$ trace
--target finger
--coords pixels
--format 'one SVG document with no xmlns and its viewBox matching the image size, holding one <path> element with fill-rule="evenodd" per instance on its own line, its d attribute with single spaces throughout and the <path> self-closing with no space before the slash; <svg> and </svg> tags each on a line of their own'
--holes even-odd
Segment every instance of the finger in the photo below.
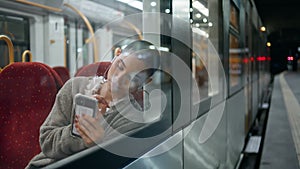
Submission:
<svg viewBox="0 0 300 169">
<path fill-rule="evenodd" d="M 98 100 L 99 105 L 100 104 L 102 104 L 106 106 L 107 108 L 109 106 L 107 102 L 103 96 L 99 95 L 98 96 L 97 94 L 93 96 Z"/>
<path fill-rule="evenodd" d="M 88 145 L 92 145 L 90 144 L 94 143 L 92 139 L 82 131 L 79 125 L 76 126 L 75 124 L 75 126 L 78 132 L 82 138 L 84 142 Z"/>
<path fill-rule="evenodd" d="M 83 116 L 83 117 L 86 121 L 91 127 L 90 129 L 89 127 L 89 131 L 92 135 L 90 136 L 94 138 L 91 139 L 97 138 L 96 139 L 103 135 L 104 130 L 100 122 L 99 123 L 99 119 L 94 118 L 90 116 L 86 115 L 87 116 Z M 98 118 L 102 118 L 102 115 L 99 115 Z"/>
<path fill-rule="evenodd" d="M 88 115 L 84 115 L 82 116 L 83 120 L 82 122 L 84 122 L 84 125 L 90 129 L 88 130 L 95 130 L 97 127 L 97 123 L 99 123 L 97 119 L 92 117 Z"/>
<path fill-rule="evenodd" d="M 83 117 L 79 119 L 79 126 L 83 132 L 87 134 L 93 132 L 91 131 L 93 128 L 89 122 L 84 118 L 84 115 Z"/>
<path fill-rule="evenodd" d="M 87 131 L 85 127 L 78 125 L 80 126 L 79 129 L 79 133 L 81 133 L 82 137 L 86 138 L 85 139 L 85 142 L 91 142 L 96 143 L 96 142 L 101 140 L 104 134 L 104 130 L 102 126 L 98 123 L 96 123 L 97 125 L 96 129 L 95 129 L 91 131 Z"/>
<path fill-rule="evenodd" d="M 101 113 L 101 109 L 99 108 L 96 114 L 95 118 L 98 122 L 102 114 Z"/>
<path fill-rule="evenodd" d="M 102 100 L 105 100 L 104 97 L 98 94 L 94 94 L 96 95 L 92 95 L 100 102 L 102 102 Z"/>
<path fill-rule="evenodd" d="M 81 124 L 82 129 L 86 134 L 87 135 L 92 139 L 99 139 L 97 138 L 102 137 L 103 133 L 104 130 L 99 121 L 94 118 L 90 117 L 92 116 L 87 115 L 83 115 L 82 119 L 80 124 Z"/>
<path fill-rule="evenodd" d="M 93 132 L 92 132 L 84 126 L 80 124 L 78 126 L 78 131 L 81 136 L 84 140 L 85 142 L 90 144 L 91 142 L 92 140 L 93 142 Z"/>
<path fill-rule="evenodd" d="M 96 120 L 100 121 L 98 120 L 103 117 L 103 116 L 106 112 L 106 108 L 108 108 L 106 106 L 101 104 L 99 107 L 96 117 L 95 116 Z"/>
</svg>

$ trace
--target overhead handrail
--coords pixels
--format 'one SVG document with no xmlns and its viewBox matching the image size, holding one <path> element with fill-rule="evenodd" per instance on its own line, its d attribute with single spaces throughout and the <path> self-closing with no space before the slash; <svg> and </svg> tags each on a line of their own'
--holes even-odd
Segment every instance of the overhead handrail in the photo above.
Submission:
<svg viewBox="0 0 300 169">
<path fill-rule="evenodd" d="M 137 33 L 139 40 L 142 40 L 143 38 L 141 31 L 134 25 L 131 23 L 127 21 L 124 22 L 128 25 L 130 26 L 128 27 L 130 27 Z"/>
<path fill-rule="evenodd" d="M 88 29 L 91 34 L 93 41 L 94 58 L 94 62 L 97 62 L 98 60 L 97 55 L 98 57 L 97 44 L 96 46 L 96 41 L 94 37 L 94 31 L 89 21 L 85 15 L 80 11 L 73 6 L 67 3 L 65 3 L 64 6 L 68 7 L 74 11 L 83 19 L 85 23 L 88 28 Z M 38 7 L 49 10 L 57 12 L 62 12 L 63 10 L 59 8 L 56 8 L 41 4 L 33 2 L 32 2 L 25 0 L 16 0 L 16 2 L 18 2 L 33 6 Z"/>
<path fill-rule="evenodd" d="M 98 52 L 96 43 L 95 34 L 93 29 L 89 21 L 85 15 L 79 10 L 70 4 L 68 3 L 64 3 L 63 5 L 71 9 L 75 12 L 82 18 L 88 29 L 91 34 L 91 38 L 87 39 L 85 43 L 89 43 L 92 38 L 93 45 L 94 57 L 94 62 L 98 62 Z M 49 10 L 57 12 L 61 12 L 63 11 L 62 9 L 49 6 L 25 0 L 16 0 L 16 2 L 17 2 L 33 6 L 38 7 Z M 126 21 L 124 22 L 130 27 L 137 33 L 139 40 L 142 40 L 143 38 L 141 31 L 135 26 L 132 24 Z"/>
<path fill-rule="evenodd" d="M 29 62 L 32 62 L 32 52 L 31 54 L 30 50 L 25 50 L 22 55 L 22 62 L 26 62 L 26 57 L 27 53 L 29 57 Z"/>
<path fill-rule="evenodd" d="M 138 39 L 141 40 L 143 39 L 142 33 L 136 26 L 131 23 L 127 21 L 124 21 L 127 25 L 135 31 L 138 36 Z M 86 43 L 89 43 L 90 42 L 92 37 L 90 38 L 85 40 Z"/>
<path fill-rule="evenodd" d="M 73 6 L 67 3 L 65 3 L 64 6 L 68 7 L 78 14 L 83 20 L 86 25 L 88 29 L 91 34 L 92 42 L 93 42 L 94 58 L 94 62 L 98 62 L 98 54 L 96 42 L 95 35 L 94 31 L 89 21 L 85 15 L 80 11 Z"/>
<path fill-rule="evenodd" d="M 3 40 L 7 43 L 9 51 L 9 64 L 13 63 L 14 61 L 14 49 L 13 44 L 11 40 L 8 36 L 4 35 L 0 35 L 0 40 Z"/>
<path fill-rule="evenodd" d="M 18 2 L 29 5 L 45 9 L 57 12 L 62 12 L 62 9 L 49 6 L 33 2 L 32 2 L 25 0 L 16 0 L 16 2 Z"/>
</svg>

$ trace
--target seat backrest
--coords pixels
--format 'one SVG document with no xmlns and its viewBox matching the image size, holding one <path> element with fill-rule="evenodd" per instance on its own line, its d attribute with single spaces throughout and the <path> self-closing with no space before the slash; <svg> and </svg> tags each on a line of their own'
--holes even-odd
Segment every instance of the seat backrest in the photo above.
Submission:
<svg viewBox="0 0 300 169">
<path fill-rule="evenodd" d="M 66 67 L 60 66 L 57 66 L 53 67 L 53 69 L 60 77 L 63 83 L 63 84 L 68 80 L 70 79 L 70 75 L 69 71 Z"/>
<path fill-rule="evenodd" d="M 87 65 L 86 65 L 81 68 L 76 72 L 75 76 L 102 76 L 106 77 L 107 70 L 110 68 L 111 62 L 98 62 L 94 63 L 91 64 Z"/>
<path fill-rule="evenodd" d="M 39 62 L 34 62 L 37 64 L 39 64 L 49 70 L 55 81 L 57 89 L 59 90 L 63 85 L 64 84 L 63 81 L 56 71 L 54 69 L 47 65 Z"/>
<path fill-rule="evenodd" d="M 17 62 L 19 63 L 14 63 L 4 68 L 0 75 L 0 118 L 1 122 L 0 133 L 2 133 L 0 136 L 0 168 L 24 168 L 32 157 L 40 152 L 39 139 L 39 129 L 52 108 L 58 88 L 56 79 L 53 76 L 51 71 L 48 66 L 41 63 L 33 62 L 23 62 L 25 63 Z"/>
</svg>

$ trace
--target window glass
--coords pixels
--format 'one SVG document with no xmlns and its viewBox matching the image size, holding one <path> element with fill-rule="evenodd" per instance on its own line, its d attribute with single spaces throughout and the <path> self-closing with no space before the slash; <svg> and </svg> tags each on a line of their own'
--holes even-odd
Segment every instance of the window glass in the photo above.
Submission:
<svg viewBox="0 0 300 169">
<path fill-rule="evenodd" d="M 204 65 L 207 65 L 207 61 L 208 55 L 207 56 L 208 50 L 208 41 L 207 37 L 202 36 L 198 33 L 194 31 L 193 34 L 193 49 L 194 53 L 193 54 L 192 61 L 193 79 L 194 77 L 196 81 L 199 88 L 200 96 L 201 99 L 208 97 L 208 76 L 207 67 Z"/>
<path fill-rule="evenodd" d="M 252 41 L 252 48 L 251 52 L 252 68 L 252 80 L 256 80 L 258 77 L 257 64 L 258 48 L 258 42 L 253 40 Z M 252 39 L 257 39 L 259 38 L 258 33 L 253 24 L 252 27 Z"/>
<path fill-rule="evenodd" d="M 249 27 L 249 20 L 248 13 L 246 13 L 245 16 L 245 41 L 244 56 L 243 60 L 244 66 L 244 84 L 247 84 L 250 80 L 251 69 L 249 68 L 251 68 L 251 64 L 249 54 L 249 30 L 250 32 Z"/>
<path fill-rule="evenodd" d="M 230 87 L 233 87 L 238 85 L 241 84 L 242 72 L 242 62 L 241 57 L 240 55 L 241 51 L 239 47 L 239 41 L 237 37 L 232 34 L 230 34 L 229 37 L 230 44 L 229 55 L 229 65 L 230 83 Z"/>
<path fill-rule="evenodd" d="M 233 2 L 231 2 L 230 7 L 230 21 L 229 42 L 229 79 L 230 93 L 235 92 L 239 86 L 240 88 L 242 84 L 243 70 L 243 55 L 244 51 L 241 47 L 240 45 L 239 18 L 239 13 L 238 9 Z"/>
<path fill-rule="evenodd" d="M 219 55 L 218 57 L 219 41 L 219 32 L 220 24 L 219 26 L 218 7 L 218 3 L 216 2 L 204 0 L 196 0 L 192 2 L 191 18 L 190 20 L 192 28 L 193 34 L 193 49 L 192 66 L 193 76 L 197 83 L 199 89 L 200 95 L 201 100 L 219 93 L 219 89 L 220 85 L 218 80 L 219 76 L 219 68 L 218 63 Z M 211 77 L 208 76 L 209 73 Z M 210 83 L 212 81 L 215 83 Z"/>
<path fill-rule="evenodd" d="M 230 11 L 230 25 L 234 27 L 238 32 L 239 30 L 239 13 L 237 7 L 232 3 L 231 2 Z"/>
<path fill-rule="evenodd" d="M 161 41 L 159 17 L 153 18 L 143 16 L 143 13 L 148 12 L 159 12 L 161 3 L 160 1 L 145 1 L 137 0 L 131 1 L 115 0 L 113 1 L 105 1 L 105 3 L 100 1 L 91 1 L 87 2 L 81 1 L 81 4 L 72 4 L 80 9 L 86 16 L 89 20 L 94 31 L 94 39 L 92 38 L 92 33 L 86 24 L 79 17 L 75 22 L 69 18 L 73 17 L 69 15 L 65 20 L 68 20 L 70 25 L 69 38 L 72 45 L 69 49 L 74 51 L 72 53 L 77 53 L 76 64 L 77 62 L 77 69 L 96 62 L 110 62 L 114 59 L 118 60 L 118 57 L 114 50 L 118 48 L 124 51 L 129 44 L 136 40 L 141 39 L 151 42 L 157 49 L 161 50 L 161 55 L 168 55 L 169 48 L 163 47 Z M 143 109 L 141 113 L 147 125 L 151 125 L 152 130 L 156 131 L 151 133 L 149 127 L 142 131 L 146 135 L 156 134 L 158 135 L 165 130 L 171 123 L 171 108 L 172 104 L 171 91 L 171 81 L 164 79 L 165 73 L 156 71 L 152 78 L 152 80 L 141 88 L 135 93 L 132 94 L 134 98 Z M 134 68 L 139 65 L 131 65 L 128 62 L 127 68 Z M 152 94 L 160 90 L 164 93 L 163 97 L 159 94 Z M 151 34 L 146 32 L 153 29 L 159 32 Z M 163 65 L 168 65 L 161 60 L 160 64 Z M 126 53 L 121 53 L 122 57 L 126 56 Z M 161 119 L 163 115 L 165 119 Z M 163 66 L 161 68 L 164 70 Z"/>
<path fill-rule="evenodd" d="M 12 15 L 4 13 L 2 15 L 0 12 L 0 34 L 8 36 L 11 40 L 13 44 L 14 48 L 14 56 L 15 56 L 14 60 L 15 62 L 22 61 L 22 57 L 21 59 L 22 54 L 25 50 L 29 49 L 29 26 L 28 19 L 23 17 L 17 16 Z M 3 67 L 8 64 L 9 60 L 8 57 L 8 49 L 6 44 L 3 40 L 0 43 L 0 51 L 3 55 L 3 59 L 0 59 L 0 67 Z"/>
<path fill-rule="evenodd" d="M 172 1 L 165 2 L 156 0 L 151 1 L 135 0 L 111 0 L 107 1 L 83 0 L 70 0 L 66 1 L 55 1 L 61 5 L 54 8 L 62 8 L 56 12 L 52 12 L 53 8 L 41 9 L 39 4 L 48 5 L 45 1 L 34 1 L 35 6 L 13 2 L 19 4 L 10 8 L 25 17 L 12 16 L 0 13 L 0 34 L 8 35 L 12 40 L 15 50 L 16 62 L 21 61 L 22 52 L 31 46 L 33 50 L 33 62 L 41 62 L 32 64 L 15 63 L 22 66 L 33 65 L 31 69 L 21 69 L 8 75 L 14 75 L 1 82 L 7 86 L 18 86 L 7 92 L 0 98 L 8 103 L 15 101 L 7 96 L 12 91 L 17 91 L 19 100 L 14 110 L 24 109 L 24 104 L 28 113 L 43 112 L 43 116 L 36 117 L 42 122 L 47 118 L 51 123 L 62 124 L 51 134 L 59 134 L 64 140 L 75 140 L 69 131 L 64 136 L 59 133 L 62 129 L 70 130 L 70 126 L 75 127 L 74 123 L 84 126 L 84 123 L 78 124 L 76 118 L 84 119 L 81 113 L 75 118 L 76 108 L 80 103 L 94 110 L 96 119 L 92 120 L 91 117 L 85 116 L 95 123 L 98 128 L 92 128 L 99 137 L 95 140 L 86 132 L 80 133 L 83 139 L 79 145 L 69 144 L 65 147 L 76 147 L 67 154 L 74 154 L 93 145 L 90 141 L 111 142 L 118 144 L 117 135 L 126 134 L 132 136 L 129 142 L 133 147 L 129 145 L 121 149 L 114 147 L 120 147 L 121 144 L 116 146 L 105 146 L 109 150 L 103 152 L 126 158 L 137 158 L 136 156 L 148 151 L 154 146 L 172 134 L 173 106 L 173 91 L 172 80 L 168 72 L 163 72 L 170 63 L 171 54 L 170 43 L 162 37 L 160 32 L 161 24 L 159 17 L 145 18 L 145 12 L 158 12 L 162 9 L 160 4 L 170 10 L 172 6 L 165 6 Z M 67 83 L 62 84 L 59 78 L 60 72 L 54 73 L 53 67 L 64 67 L 70 75 Z M 5 55 L 9 54 L 5 43 L 0 41 L 0 53 Z M 116 162 L 105 168 L 119 167 L 124 166 L 124 161 Z M 29 133 L 31 138 L 38 138 L 39 132 Z M 114 51 L 118 47 L 122 49 L 121 55 L 117 55 Z M 1 59 L 0 66 L 3 67 L 8 64 L 6 60 Z M 28 7 L 21 11 L 15 7 L 24 5 Z M 151 35 L 144 30 L 159 30 Z M 77 164 L 83 164 L 84 158 L 79 158 Z M 59 109 L 61 101 L 66 101 L 62 109 Z M 67 118 L 51 118 L 58 114 Z M 149 42 L 133 42 L 139 39 Z M 141 149 L 134 149 L 135 145 L 140 145 Z M 102 110 L 103 116 L 99 114 L 98 108 Z M 98 97 L 99 102 L 95 101 L 92 97 Z M 27 76 L 18 76 L 18 73 L 23 73 Z M 72 163 L 73 158 L 64 162 Z M 88 155 L 100 155 L 97 149 L 97 153 Z M 14 127 L 6 124 L 6 128 Z M 20 83 L 26 87 L 20 88 Z M 79 93 L 86 96 L 82 98 Z M 189 17 L 189 11 L 187 11 L 187 17 Z M 13 64 L 8 68 L 14 68 Z M 162 71 L 156 71 L 162 67 Z M 87 152 L 80 154 L 85 156 Z M 55 145 L 60 143 L 51 142 Z M 40 127 L 41 123 L 35 126 Z M 191 26 L 187 22 L 187 27 Z"/>
</svg>

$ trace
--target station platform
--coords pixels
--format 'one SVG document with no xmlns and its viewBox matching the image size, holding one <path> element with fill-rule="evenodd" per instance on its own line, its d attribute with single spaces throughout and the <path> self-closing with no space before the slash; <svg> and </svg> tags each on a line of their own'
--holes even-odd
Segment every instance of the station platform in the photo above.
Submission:
<svg viewBox="0 0 300 169">
<path fill-rule="evenodd" d="M 284 72 L 274 77 L 274 82 L 268 117 L 265 133 L 263 144 L 261 157 L 259 167 L 261 169 L 299 169 L 300 149 L 300 82 L 300 72 Z"/>
</svg>

